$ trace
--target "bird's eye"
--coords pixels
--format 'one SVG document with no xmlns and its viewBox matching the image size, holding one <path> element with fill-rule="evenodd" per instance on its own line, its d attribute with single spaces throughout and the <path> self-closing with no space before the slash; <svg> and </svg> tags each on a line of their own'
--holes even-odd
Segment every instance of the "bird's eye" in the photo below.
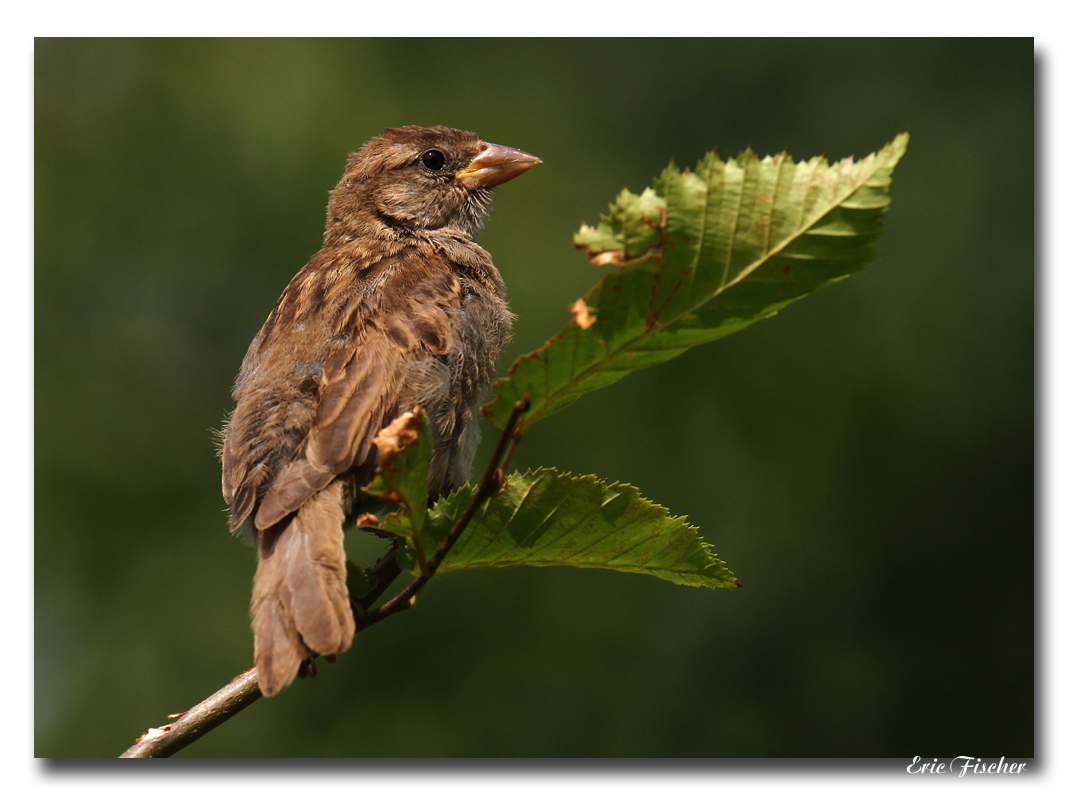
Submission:
<svg viewBox="0 0 1072 801">
<path fill-rule="evenodd" d="M 445 158 L 442 152 L 436 149 L 432 149 L 423 153 L 421 157 L 421 162 L 427 169 L 435 171 L 442 169 L 445 163 Z"/>
</svg>

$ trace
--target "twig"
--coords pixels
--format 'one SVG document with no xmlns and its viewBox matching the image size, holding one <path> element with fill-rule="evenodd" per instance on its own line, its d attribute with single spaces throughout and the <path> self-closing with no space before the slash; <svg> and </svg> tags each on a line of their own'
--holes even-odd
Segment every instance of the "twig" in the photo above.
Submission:
<svg viewBox="0 0 1072 801">
<path fill-rule="evenodd" d="M 355 614 L 355 619 L 359 619 L 366 614 L 365 610 L 378 600 L 381 596 L 402 572 L 397 560 L 398 544 L 396 543 L 382 556 L 368 572 L 369 576 L 373 581 L 373 586 L 371 590 L 359 599 L 351 598 L 351 606 Z"/>
<path fill-rule="evenodd" d="M 122 754 L 120 758 L 149 758 L 170 756 L 201 737 L 261 697 L 256 668 L 250 668 L 209 698 L 177 717 L 174 722 L 159 728 L 152 728 L 140 737 L 134 745 Z"/>
<path fill-rule="evenodd" d="M 467 508 L 427 564 L 428 570 L 416 578 L 396 597 L 370 613 L 363 612 L 380 597 L 401 572 L 396 559 L 397 544 L 380 558 L 368 574 L 375 580 L 373 588 L 359 600 L 351 598 L 358 632 L 398 612 L 411 607 L 417 595 L 434 573 L 473 517 L 481 504 L 502 489 L 506 469 L 521 435 L 515 432 L 520 417 L 530 406 L 527 398 L 516 403 L 484 476 Z M 256 668 L 251 668 L 213 695 L 186 712 L 176 716 L 174 722 L 144 733 L 134 745 L 122 754 L 120 758 L 157 758 L 171 756 L 221 724 L 261 697 Z M 508 441 L 511 449 L 506 451 Z"/>
<path fill-rule="evenodd" d="M 506 468 L 520 436 L 514 433 L 520 417 L 531 406 L 527 397 L 517 402 L 505 427 L 483 477 L 467 507 L 427 564 L 427 570 L 423 570 L 399 595 L 356 621 L 358 632 L 398 612 L 411 608 L 420 592 L 431 578 L 483 503 L 502 489 Z M 506 449 L 508 441 L 512 446 L 507 454 Z"/>
</svg>

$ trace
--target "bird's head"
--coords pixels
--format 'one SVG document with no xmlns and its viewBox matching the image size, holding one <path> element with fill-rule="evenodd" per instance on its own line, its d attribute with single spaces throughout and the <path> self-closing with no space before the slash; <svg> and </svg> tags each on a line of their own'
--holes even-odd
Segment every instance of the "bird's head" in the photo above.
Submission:
<svg viewBox="0 0 1072 801">
<path fill-rule="evenodd" d="M 489 210 L 494 187 L 511 179 L 541 162 L 539 158 L 513 148 L 486 143 L 473 133 L 449 128 L 408 126 L 387 129 L 350 156 L 343 178 L 332 192 L 329 203 L 326 240 L 362 237 L 396 237 L 453 228 L 473 238 L 478 233 Z"/>
</svg>

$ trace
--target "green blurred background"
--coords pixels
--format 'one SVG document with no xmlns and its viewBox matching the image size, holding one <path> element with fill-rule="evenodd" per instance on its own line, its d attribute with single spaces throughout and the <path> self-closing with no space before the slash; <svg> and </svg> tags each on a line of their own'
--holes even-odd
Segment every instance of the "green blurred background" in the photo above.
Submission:
<svg viewBox="0 0 1072 801">
<path fill-rule="evenodd" d="M 207 696 L 252 663 L 247 608 L 255 554 L 228 534 L 212 434 L 230 408 L 229 390 L 247 346 L 287 282 L 320 246 L 326 201 L 349 153 L 387 126 L 447 124 L 538 154 L 545 164 L 502 189 L 482 241 L 506 278 L 517 334 L 502 368 L 555 333 L 570 317 L 566 307 L 602 276 L 570 243 L 581 221 L 593 222 L 623 186 L 639 192 L 670 161 L 692 166 L 707 150 L 861 157 L 910 129 L 910 149 L 896 171 L 880 257 L 867 271 L 788 308 L 775 318 L 593 394 L 534 429 L 517 455 L 517 467 L 546 465 L 633 483 L 649 498 L 691 519 L 746 585 L 742 591 L 712 593 L 609 571 L 517 568 L 456 573 L 433 582 L 414 611 L 362 633 L 336 665 L 249 709 L 184 752 L 184 756 L 791 757 L 1031 756 L 1034 752 L 1033 47 L 1031 40 L 618 40 L 473 41 L 38 40 L 35 50 L 35 755 L 116 756 L 142 732 Z"/>
</svg>

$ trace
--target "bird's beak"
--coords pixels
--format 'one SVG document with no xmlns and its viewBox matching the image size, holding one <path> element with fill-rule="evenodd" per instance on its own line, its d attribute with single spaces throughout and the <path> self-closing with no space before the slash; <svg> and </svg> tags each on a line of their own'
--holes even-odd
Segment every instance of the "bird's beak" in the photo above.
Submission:
<svg viewBox="0 0 1072 801">
<path fill-rule="evenodd" d="M 543 161 L 537 157 L 517 149 L 496 144 L 488 144 L 486 148 L 473 159 L 468 166 L 455 174 L 455 178 L 468 189 L 496 186 L 512 179 Z"/>
</svg>

